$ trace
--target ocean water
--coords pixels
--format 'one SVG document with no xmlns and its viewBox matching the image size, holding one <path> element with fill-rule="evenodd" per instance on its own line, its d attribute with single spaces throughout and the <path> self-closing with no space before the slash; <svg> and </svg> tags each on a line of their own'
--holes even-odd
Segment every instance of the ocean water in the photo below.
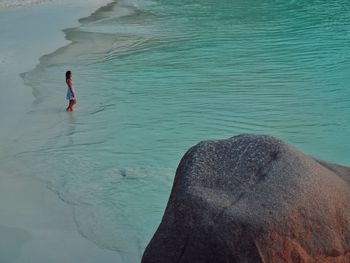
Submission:
<svg viewBox="0 0 350 263">
<path fill-rule="evenodd" d="M 60 0 L 1 0 L 0 3 L 0 9 L 20 7 L 25 7 L 38 5 L 47 3 L 51 3 Z"/>
<path fill-rule="evenodd" d="M 322 0 L 301 1 L 275 0 L 195 0 L 191 1 L 149 0 L 121 0 L 113 2 L 80 21 L 80 26 L 65 30 L 66 37 L 72 43 L 40 58 L 37 68 L 22 74 L 25 84 L 33 91 L 34 101 L 25 118 L 19 121 L 16 138 L 8 143 L 3 163 L 11 172 L 41 178 L 64 201 L 73 205 L 75 219 L 80 233 L 100 246 L 117 251 L 123 256 L 125 262 L 138 262 L 146 246 L 160 222 L 170 191 L 178 162 L 188 148 L 202 140 L 227 138 L 242 133 L 269 134 L 283 139 L 310 156 L 350 166 L 349 120 L 350 112 L 350 2 L 345 0 L 326 1 Z M 71 114 L 64 112 L 66 87 L 64 76 L 66 70 L 72 70 L 78 101 L 75 112 Z"/>
</svg>

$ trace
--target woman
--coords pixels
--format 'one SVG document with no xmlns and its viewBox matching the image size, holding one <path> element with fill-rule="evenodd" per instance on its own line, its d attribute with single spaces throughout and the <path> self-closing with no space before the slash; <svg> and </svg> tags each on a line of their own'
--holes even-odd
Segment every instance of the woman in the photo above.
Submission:
<svg viewBox="0 0 350 263">
<path fill-rule="evenodd" d="M 66 74 L 66 81 L 68 88 L 67 92 L 66 99 L 69 100 L 69 104 L 67 108 L 66 109 L 67 112 L 71 112 L 73 111 L 73 107 L 76 103 L 75 91 L 74 91 L 72 79 L 72 75 L 71 71 L 67 71 Z"/>
</svg>

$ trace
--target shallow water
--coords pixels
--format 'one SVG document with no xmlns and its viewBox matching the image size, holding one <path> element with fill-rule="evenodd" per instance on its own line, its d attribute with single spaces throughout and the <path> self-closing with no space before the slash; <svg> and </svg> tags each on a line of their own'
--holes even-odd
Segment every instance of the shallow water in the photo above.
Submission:
<svg viewBox="0 0 350 263">
<path fill-rule="evenodd" d="M 0 9 L 22 7 L 34 6 L 42 4 L 51 3 L 60 0 L 0 0 Z"/>
<path fill-rule="evenodd" d="M 350 39 L 350 3 L 346 1 L 230 1 L 181 1 L 159 0 L 153 1 L 133 0 L 115 2 L 101 9 L 89 17 L 80 20 L 82 26 L 65 30 L 67 37 L 73 43 L 41 58 L 39 66 L 23 75 L 25 83 L 33 89 L 35 100 L 25 119 L 18 124 L 19 136 L 9 144 L 6 166 L 18 173 L 37 176 L 47 182 L 62 199 L 74 205 L 76 220 L 80 233 L 103 247 L 119 251 L 127 262 L 138 262 L 144 249 L 159 223 L 168 198 L 177 164 L 187 149 L 201 140 L 226 138 L 242 133 L 270 134 L 287 141 L 307 154 L 333 162 L 350 165 L 350 147 L 347 137 L 350 131 L 348 119 L 350 112 L 349 84 L 350 80 L 350 53 L 348 47 Z M 78 98 L 77 110 L 72 114 L 64 113 L 65 93 L 64 71 L 71 69 Z"/>
</svg>

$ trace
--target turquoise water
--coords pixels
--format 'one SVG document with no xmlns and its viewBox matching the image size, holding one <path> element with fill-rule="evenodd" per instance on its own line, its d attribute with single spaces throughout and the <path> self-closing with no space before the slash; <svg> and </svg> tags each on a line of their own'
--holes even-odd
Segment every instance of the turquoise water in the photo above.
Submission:
<svg viewBox="0 0 350 263">
<path fill-rule="evenodd" d="M 227 138 L 242 133 L 270 134 L 287 141 L 310 156 L 350 166 L 349 120 L 350 112 L 350 51 L 350 1 L 342 1 L 210 0 L 178 1 L 162 0 L 148 1 L 117 1 L 99 10 L 90 17 L 82 19 L 80 27 L 65 30 L 71 44 L 43 57 L 37 67 L 23 75 L 25 83 L 32 88 L 35 100 L 25 119 L 18 124 L 18 129 L 23 131 L 11 145 L 10 154 L 6 161 L 8 167 L 18 173 L 36 176 L 45 181 L 65 201 L 74 205 L 76 222 L 80 233 L 102 247 L 119 251 L 127 262 L 138 262 L 144 249 L 159 223 L 169 195 L 177 164 L 188 148 L 202 140 Z M 63 74 L 69 69 L 73 71 L 73 78 L 78 98 L 78 104 L 73 114 L 64 113 L 66 88 Z"/>
</svg>

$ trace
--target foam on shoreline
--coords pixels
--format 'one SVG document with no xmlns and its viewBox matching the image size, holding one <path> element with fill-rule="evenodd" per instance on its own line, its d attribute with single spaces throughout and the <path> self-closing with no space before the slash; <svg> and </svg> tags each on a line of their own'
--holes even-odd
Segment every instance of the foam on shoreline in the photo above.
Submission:
<svg viewBox="0 0 350 263">
<path fill-rule="evenodd" d="M 79 25 L 79 19 L 83 17 L 87 17 L 98 8 L 111 2 L 111 0 L 89 0 L 85 1 L 81 0 L 71 1 L 62 0 L 45 5 L 38 5 L 33 8 L 22 8 L 0 9 L 0 33 L 1 37 L 0 48 L 0 76 L 1 84 L 0 109 L 0 116 L 2 123 L 2 128 L 0 131 L 0 146 L 18 136 L 16 126 L 25 118 L 25 114 L 29 109 L 34 99 L 32 95 L 32 91 L 29 87 L 24 85 L 23 80 L 20 76 L 21 73 L 26 72 L 34 68 L 44 54 L 50 53 L 65 45 L 69 44 L 70 40 L 65 39 L 65 35 L 63 29 L 75 27 Z"/>
<path fill-rule="evenodd" d="M 92 242 L 81 236 L 77 231 L 73 211 L 74 207 L 61 201 L 55 193 L 48 189 L 45 183 L 31 177 L 25 177 L 8 172 L 4 167 L 11 155 L 11 151 L 14 146 L 13 142 L 27 132 L 20 129 L 20 123 L 26 120 L 26 114 L 30 109 L 34 99 L 28 86 L 25 86 L 19 74 L 33 68 L 38 62 L 38 58 L 68 43 L 61 30 L 78 24 L 78 19 L 87 16 L 99 7 L 110 2 L 106 1 L 77 1 L 73 3 L 66 1 L 53 2 L 49 5 L 38 5 L 34 8 L 22 8 L 2 9 L 0 19 L 2 40 L 0 44 L 0 78 L 1 82 L 0 115 L 2 122 L 2 128 L 0 132 L 0 145 L 2 149 L 0 156 L 0 208 L 2 212 L 0 216 L 0 262 L 120 262 L 121 259 L 117 252 L 98 247 Z"/>
<path fill-rule="evenodd" d="M 0 1 L 0 8 L 9 8 L 24 7 L 38 5 L 46 3 L 51 3 L 56 1 L 58 0 L 4 0 Z"/>
<path fill-rule="evenodd" d="M 117 252 L 98 247 L 92 242 L 84 238 L 78 233 L 72 213 L 73 207 L 61 201 L 54 193 L 44 186 L 44 184 L 31 178 L 27 178 L 15 176 L 7 176 L 2 173 L 0 187 L 0 205 L 2 213 L 0 219 L 0 262 L 111 262 L 121 262 L 121 259 Z"/>
</svg>

